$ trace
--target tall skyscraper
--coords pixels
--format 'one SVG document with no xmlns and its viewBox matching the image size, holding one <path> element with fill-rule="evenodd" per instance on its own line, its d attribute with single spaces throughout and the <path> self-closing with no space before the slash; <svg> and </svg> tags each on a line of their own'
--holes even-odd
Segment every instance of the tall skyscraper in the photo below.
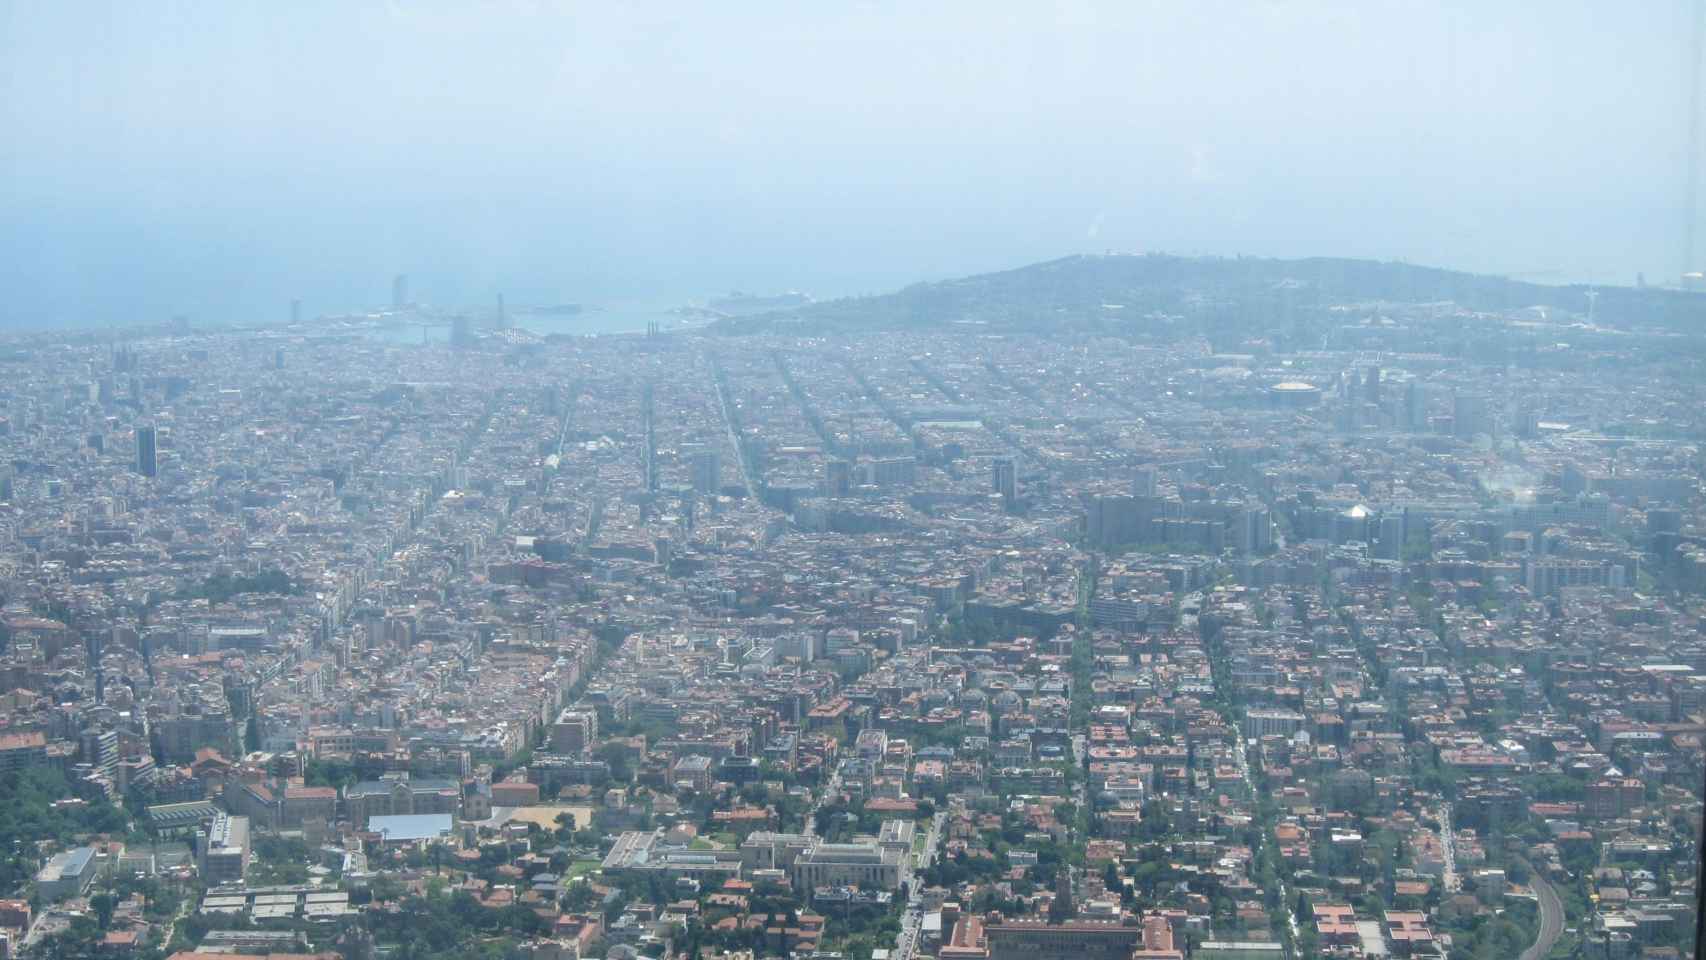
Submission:
<svg viewBox="0 0 1706 960">
<path fill-rule="evenodd" d="M 299 299 L 292 299 L 290 303 L 290 321 L 292 325 L 299 324 L 301 317 L 301 307 L 302 301 Z"/>
<path fill-rule="evenodd" d="M 1464 439 L 1471 439 L 1480 434 L 1492 435 L 1495 429 L 1490 398 L 1484 394 L 1470 393 L 1459 393 L 1453 397 L 1453 431 L 1455 436 Z"/>
<path fill-rule="evenodd" d="M 1138 497 L 1153 497 L 1157 495 L 1158 479 L 1158 471 L 1153 467 L 1145 466 L 1138 469 L 1134 475 L 1132 485 L 1132 495 Z"/>
<path fill-rule="evenodd" d="M 1406 427 L 1413 431 L 1425 430 L 1427 426 L 1427 404 L 1425 388 L 1420 381 L 1413 378 L 1406 383 L 1404 405 Z"/>
<path fill-rule="evenodd" d="M 104 676 L 102 668 L 102 662 L 104 650 L 104 634 L 98 630 L 91 630 L 86 634 L 85 639 L 87 659 L 87 667 L 95 681 L 96 693 L 96 703 L 104 702 Z"/>
<path fill-rule="evenodd" d="M 825 478 L 824 483 L 826 496 L 840 498 L 849 496 L 851 491 L 852 471 L 852 463 L 846 460 L 829 460 L 824 463 Z"/>
<path fill-rule="evenodd" d="M 497 321 L 496 325 L 498 330 L 506 330 L 510 327 L 508 314 L 506 309 L 504 296 L 500 293 L 497 299 Z"/>
<path fill-rule="evenodd" d="M 694 453 L 691 460 L 691 468 L 692 482 L 695 492 L 707 495 L 713 495 L 719 492 L 721 486 L 720 481 L 721 466 L 719 452 L 715 450 L 702 450 Z"/>
<path fill-rule="evenodd" d="M 156 428 L 152 426 L 137 426 L 136 431 L 136 469 L 139 474 L 149 477 L 156 477 L 158 473 Z"/>
<path fill-rule="evenodd" d="M 1399 514 L 1381 516 L 1378 528 L 1377 556 L 1384 559 L 1402 559 L 1405 542 L 1404 515 Z"/>
<path fill-rule="evenodd" d="M 1016 500 L 1016 463 L 1011 457 L 998 457 L 991 460 L 992 480 L 992 489 L 1002 496 L 1005 505 L 1012 506 Z"/>
<path fill-rule="evenodd" d="M 1237 542 L 1240 550 L 1247 554 L 1261 553 L 1267 551 L 1272 545 L 1272 523 L 1269 511 L 1260 505 L 1250 505 L 1241 510 L 1238 516 Z"/>
<path fill-rule="evenodd" d="M 393 280 L 393 300 L 392 305 L 394 310 L 402 310 L 408 303 L 408 278 L 406 274 L 397 274 Z"/>
</svg>

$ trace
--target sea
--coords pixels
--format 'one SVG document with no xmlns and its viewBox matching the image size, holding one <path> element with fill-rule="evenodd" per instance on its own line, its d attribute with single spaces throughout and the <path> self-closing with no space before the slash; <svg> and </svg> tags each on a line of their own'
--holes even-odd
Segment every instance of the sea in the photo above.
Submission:
<svg viewBox="0 0 1706 960">
<path fill-rule="evenodd" d="M 557 335 L 588 336 L 644 333 L 653 322 L 665 332 L 690 329 L 697 324 L 678 311 L 690 302 L 686 299 L 623 301 L 582 305 L 580 312 L 531 312 L 525 307 L 518 307 L 513 314 L 514 326 L 542 336 Z M 429 325 L 400 325 L 374 328 L 363 331 L 366 337 L 396 344 L 448 343 L 451 330 L 447 324 Z M 476 323 L 475 330 L 484 329 Z"/>
</svg>

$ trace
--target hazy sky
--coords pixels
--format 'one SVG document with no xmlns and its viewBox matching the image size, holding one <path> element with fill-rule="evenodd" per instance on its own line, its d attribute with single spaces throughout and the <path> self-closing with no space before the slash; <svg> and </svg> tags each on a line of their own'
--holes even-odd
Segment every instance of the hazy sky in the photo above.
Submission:
<svg viewBox="0 0 1706 960">
<path fill-rule="evenodd" d="M 855 293 L 1101 249 L 1379 257 L 1556 279 L 1668 280 L 1681 271 L 1690 0 L 1328 2 L 790 3 L 113 3 L 0 1 L 0 324 L 145 322 L 184 312 L 201 321 L 281 317 L 295 295 L 314 313 L 386 303 L 392 273 L 406 271 L 419 298 L 444 305 L 488 301 L 660 299 L 741 289 Z"/>
</svg>

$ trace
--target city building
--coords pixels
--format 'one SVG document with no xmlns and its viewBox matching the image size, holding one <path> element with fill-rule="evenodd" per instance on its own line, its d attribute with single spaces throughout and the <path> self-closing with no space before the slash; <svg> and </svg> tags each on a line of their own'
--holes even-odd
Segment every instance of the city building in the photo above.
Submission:
<svg viewBox="0 0 1706 960">
<path fill-rule="evenodd" d="M 53 855 L 37 873 L 35 878 L 37 889 L 44 900 L 52 902 L 83 895 L 93 883 L 97 875 L 95 851 L 92 847 L 79 847 Z"/>
<path fill-rule="evenodd" d="M 210 886 L 231 883 L 241 883 L 246 877 L 251 857 L 249 817 L 219 814 L 202 830 L 197 832 L 195 839 L 197 867 L 203 881 Z"/>
<path fill-rule="evenodd" d="M 153 426 L 138 426 L 135 431 L 135 471 L 141 475 L 150 478 L 158 476 L 157 429 Z"/>
</svg>

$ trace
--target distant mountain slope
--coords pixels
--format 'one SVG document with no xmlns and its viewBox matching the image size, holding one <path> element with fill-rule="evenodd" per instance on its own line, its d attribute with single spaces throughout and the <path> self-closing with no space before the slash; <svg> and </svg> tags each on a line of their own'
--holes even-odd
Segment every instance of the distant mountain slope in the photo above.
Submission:
<svg viewBox="0 0 1706 960">
<path fill-rule="evenodd" d="M 1538 305 L 1585 313 L 1589 286 L 1549 286 L 1401 263 L 1333 258 L 1287 260 L 1251 258 L 1191 258 L 1163 255 L 1072 256 L 1007 271 L 910 286 L 891 294 L 829 301 L 727 321 L 719 329 L 737 334 L 788 323 L 823 329 L 913 328 L 972 322 L 1003 329 L 1053 328 L 1154 312 L 1197 314 L 1216 311 L 1252 323 L 1279 321 L 1294 310 L 1352 301 L 1453 302 L 1474 310 L 1499 310 Z M 1692 330 L 1706 329 L 1706 294 L 1655 288 L 1599 287 L 1596 320 L 1609 324 L 1654 324 Z"/>
</svg>

